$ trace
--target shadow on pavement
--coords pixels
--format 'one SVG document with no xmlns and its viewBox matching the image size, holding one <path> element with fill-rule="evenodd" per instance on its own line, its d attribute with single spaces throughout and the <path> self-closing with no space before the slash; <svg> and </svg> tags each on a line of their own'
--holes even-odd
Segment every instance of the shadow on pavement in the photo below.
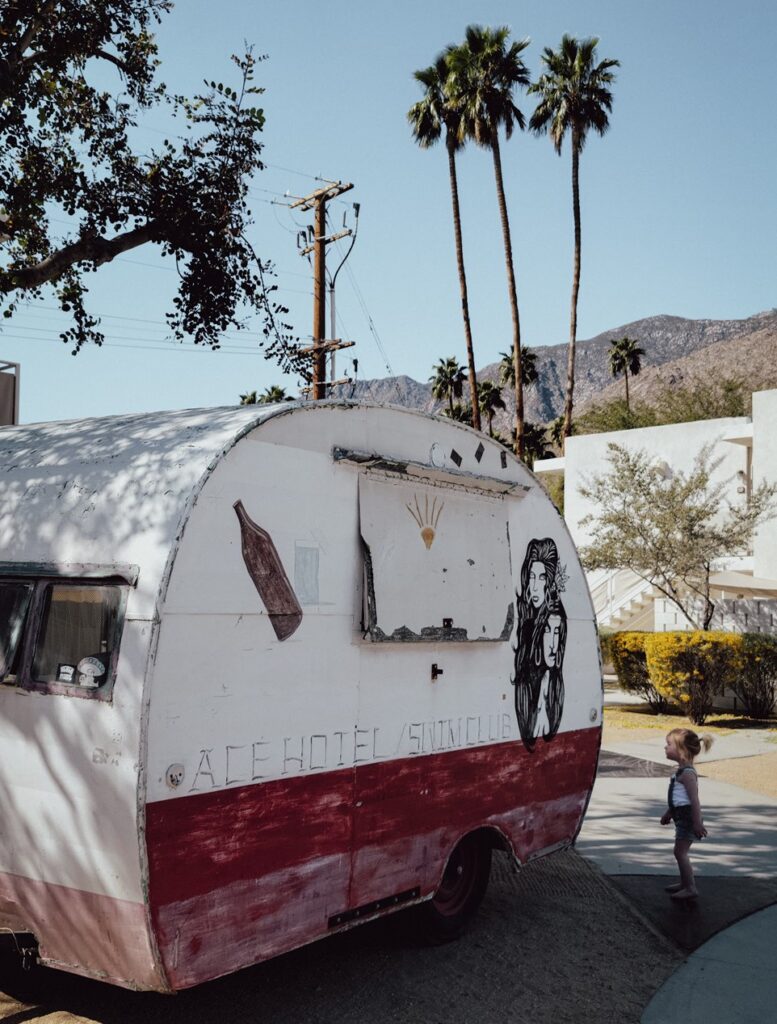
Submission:
<svg viewBox="0 0 777 1024">
<path fill-rule="evenodd" d="M 687 953 L 695 950 L 715 934 L 754 912 L 777 902 L 777 880 L 733 877 L 697 876 L 699 900 L 682 903 L 671 900 L 664 890 L 664 885 L 675 880 L 666 876 L 620 875 L 610 877 L 612 881 L 649 921 L 681 949 Z"/>
<path fill-rule="evenodd" d="M 606 776 L 625 777 L 629 778 L 640 777 L 668 777 L 672 775 L 676 766 L 663 764 L 637 757 L 622 754 L 602 749 L 600 755 L 597 770 L 597 777 Z"/>
</svg>

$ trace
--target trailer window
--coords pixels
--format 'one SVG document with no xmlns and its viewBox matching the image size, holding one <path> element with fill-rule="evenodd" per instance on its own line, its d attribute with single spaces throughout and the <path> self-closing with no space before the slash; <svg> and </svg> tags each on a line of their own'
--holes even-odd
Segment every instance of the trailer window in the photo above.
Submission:
<svg viewBox="0 0 777 1024">
<path fill-rule="evenodd" d="M 118 641 L 118 629 L 122 592 L 118 585 L 55 584 L 46 584 L 43 599 L 40 628 L 35 648 L 32 669 L 32 683 L 57 684 L 76 687 L 83 690 L 97 690 L 108 682 L 111 668 L 111 656 Z"/>
<path fill-rule="evenodd" d="M 365 557 L 365 597 L 364 632 L 373 642 L 468 642 L 509 640 L 514 622 L 514 597 L 511 579 L 507 497 L 454 487 L 439 487 L 422 480 L 399 479 L 364 473 L 359 480 L 360 529 Z"/>
<path fill-rule="evenodd" d="M 5 682 L 15 682 L 16 666 L 25 617 L 28 609 L 33 588 L 31 584 L 12 582 L 2 582 L 0 586 L 0 681 Z"/>
</svg>

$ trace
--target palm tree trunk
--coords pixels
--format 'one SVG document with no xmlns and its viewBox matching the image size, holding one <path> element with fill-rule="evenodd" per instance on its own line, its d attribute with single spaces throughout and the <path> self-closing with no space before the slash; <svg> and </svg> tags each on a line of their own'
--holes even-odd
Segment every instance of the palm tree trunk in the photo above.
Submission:
<svg viewBox="0 0 777 1024">
<path fill-rule="evenodd" d="M 450 140 L 446 144 L 448 153 L 451 194 L 453 213 L 457 265 L 459 278 L 467 357 L 472 415 L 472 425 L 477 431 L 481 429 L 480 411 L 478 403 L 476 370 L 469 312 L 467 284 L 464 264 L 460 212 L 454 150 L 452 144 Z"/>
<path fill-rule="evenodd" d="M 572 179 L 574 230 L 574 257 L 570 328 L 567 370 L 567 386 L 564 416 L 564 440 L 571 434 L 575 377 L 577 310 L 581 268 L 581 234 L 579 192 L 579 132 L 572 130 Z"/>
<path fill-rule="evenodd" d="M 489 410 L 487 414 L 488 418 L 488 429 L 489 437 L 493 438 L 493 432 L 492 428 L 493 418 L 493 411 Z"/>
<path fill-rule="evenodd" d="M 624 371 L 626 399 L 627 414 L 630 410 L 629 399 L 628 372 L 628 368 L 625 366 Z"/>
<path fill-rule="evenodd" d="M 498 132 L 495 128 L 492 132 L 491 144 L 494 166 L 498 201 L 503 234 L 509 293 L 513 326 L 513 365 L 515 376 L 515 394 L 516 398 L 515 419 L 515 442 L 514 449 L 517 456 L 522 459 L 524 455 L 524 421 L 523 390 L 521 368 L 521 352 L 520 325 L 514 271 L 509 221 L 506 206 L 502 172 Z"/>
</svg>

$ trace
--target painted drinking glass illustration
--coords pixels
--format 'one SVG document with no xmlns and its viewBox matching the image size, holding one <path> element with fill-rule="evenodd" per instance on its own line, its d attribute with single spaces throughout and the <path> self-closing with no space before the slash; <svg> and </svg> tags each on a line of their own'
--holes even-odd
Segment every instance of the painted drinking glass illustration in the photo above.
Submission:
<svg viewBox="0 0 777 1024">
<path fill-rule="evenodd" d="M 517 597 L 518 618 L 515 653 L 514 674 L 516 716 L 522 740 L 527 749 L 532 750 L 538 738 L 549 741 L 558 733 L 564 702 L 563 665 L 568 619 L 559 595 L 563 591 L 566 578 L 564 567 L 559 564 L 556 544 L 551 538 L 531 539 L 527 547 L 521 571 L 521 590 Z"/>
</svg>

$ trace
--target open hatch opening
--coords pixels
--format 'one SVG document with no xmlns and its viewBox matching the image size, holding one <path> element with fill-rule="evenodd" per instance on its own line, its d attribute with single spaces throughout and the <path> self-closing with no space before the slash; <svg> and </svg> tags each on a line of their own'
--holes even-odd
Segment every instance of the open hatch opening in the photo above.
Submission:
<svg viewBox="0 0 777 1024">
<path fill-rule="evenodd" d="M 360 530 L 365 552 L 365 632 L 374 642 L 509 641 L 514 621 L 514 600 L 511 573 L 507 494 L 464 487 L 451 482 L 361 471 L 359 479 Z"/>
</svg>

